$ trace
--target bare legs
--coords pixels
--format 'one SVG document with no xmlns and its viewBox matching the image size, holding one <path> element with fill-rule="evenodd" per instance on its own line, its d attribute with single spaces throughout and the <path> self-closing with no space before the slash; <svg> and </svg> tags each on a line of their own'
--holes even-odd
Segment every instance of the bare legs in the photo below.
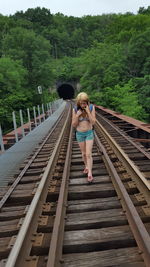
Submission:
<svg viewBox="0 0 150 267">
<path fill-rule="evenodd" d="M 86 157 L 87 163 L 88 173 L 88 177 L 92 177 L 92 171 L 93 161 L 92 154 L 93 140 L 87 140 L 86 143 Z M 93 180 L 93 178 L 88 179 L 91 180 Z"/>
<path fill-rule="evenodd" d="M 86 143 L 84 142 L 80 142 L 78 143 L 82 154 L 82 158 L 85 165 L 85 170 L 87 168 L 87 164 L 86 153 Z"/>
<path fill-rule="evenodd" d="M 79 146 L 81 151 L 83 160 L 85 165 L 85 169 L 88 169 L 88 181 L 92 181 L 93 180 L 92 173 L 92 167 L 93 163 L 92 154 L 93 140 L 88 140 L 84 142 L 79 142 Z"/>
</svg>

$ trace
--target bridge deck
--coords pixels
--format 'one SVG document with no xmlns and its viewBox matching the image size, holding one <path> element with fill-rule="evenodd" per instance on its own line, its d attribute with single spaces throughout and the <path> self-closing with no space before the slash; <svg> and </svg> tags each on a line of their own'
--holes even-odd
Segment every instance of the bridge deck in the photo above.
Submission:
<svg viewBox="0 0 150 267">
<path fill-rule="evenodd" d="M 33 150 L 38 144 L 47 134 L 54 124 L 64 109 L 66 103 L 64 101 L 61 106 L 48 118 L 38 126 L 34 129 L 17 143 L 10 148 L 3 154 L 0 155 L 0 186 L 6 186 L 8 182 L 14 175 L 19 169 L 20 164 L 23 163 L 26 158 L 30 155 Z"/>
</svg>

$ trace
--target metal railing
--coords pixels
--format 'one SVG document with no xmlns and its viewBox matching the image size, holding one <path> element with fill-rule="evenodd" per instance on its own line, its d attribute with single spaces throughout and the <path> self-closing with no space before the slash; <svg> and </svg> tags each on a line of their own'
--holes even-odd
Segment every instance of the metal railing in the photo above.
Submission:
<svg viewBox="0 0 150 267">
<path fill-rule="evenodd" d="M 47 103 L 44 108 L 44 104 L 40 105 L 42 106 L 38 105 L 36 108 L 34 105 L 32 109 L 27 108 L 27 110 L 25 113 L 20 109 L 18 114 L 14 110 L 12 113 L 13 131 L 10 133 L 14 135 L 15 142 L 16 144 L 19 140 L 19 132 L 23 138 L 25 135 L 25 128 L 27 128 L 30 133 L 32 130 L 32 124 L 34 125 L 34 129 L 36 127 L 44 121 L 45 121 L 46 117 L 48 117 L 52 115 L 61 105 L 63 101 L 63 99 L 57 99 L 57 100 Z M 1 153 L 4 153 L 5 151 L 5 145 L 3 132 L 1 124 L 0 126 L 0 143 Z M 18 122 L 16 119 L 16 114 L 18 118 L 19 116 L 20 122 L 18 126 Z M 27 119 L 26 123 L 25 121 L 24 123 L 25 119 L 24 118 L 25 116 Z M 9 132 L 6 136 L 6 138 L 9 137 Z M 24 117 L 23 117 L 23 113 L 24 115 Z"/>
</svg>

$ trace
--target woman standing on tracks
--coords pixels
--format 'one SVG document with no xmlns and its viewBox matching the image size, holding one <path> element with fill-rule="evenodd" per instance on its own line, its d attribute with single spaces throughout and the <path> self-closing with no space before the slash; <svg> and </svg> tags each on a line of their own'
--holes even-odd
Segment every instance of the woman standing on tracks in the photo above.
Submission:
<svg viewBox="0 0 150 267">
<path fill-rule="evenodd" d="M 96 119 L 95 116 L 95 106 L 89 103 L 89 98 L 87 94 L 83 92 L 82 92 L 77 95 L 76 102 L 76 107 L 74 108 L 73 109 L 72 124 L 76 129 L 76 138 L 78 142 L 82 155 L 82 156 L 85 166 L 83 173 L 87 173 L 88 175 L 88 182 L 92 182 L 93 181 L 92 170 L 93 159 L 92 158 L 92 150 L 94 137 L 93 128 Z"/>
</svg>

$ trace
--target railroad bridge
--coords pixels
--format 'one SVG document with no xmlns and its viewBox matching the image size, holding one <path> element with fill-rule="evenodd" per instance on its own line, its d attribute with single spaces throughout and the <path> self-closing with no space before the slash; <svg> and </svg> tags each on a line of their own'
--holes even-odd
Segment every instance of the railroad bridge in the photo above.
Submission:
<svg viewBox="0 0 150 267">
<path fill-rule="evenodd" d="M 92 267 L 98 266 L 102 267 L 111 266 L 130 266 L 149 267 L 150 261 L 150 152 L 149 146 L 150 140 L 150 125 L 117 113 L 100 106 L 96 106 L 96 121 L 94 129 L 95 133 L 92 155 L 93 159 L 93 182 L 89 184 L 87 178 L 88 174 L 84 172 L 84 165 L 79 147 L 74 134 L 74 130 L 71 124 L 71 118 L 72 110 L 71 101 L 60 100 L 53 105 L 48 106 L 48 110 L 36 118 L 36 126 L 14 145 L 4 152 L 0 157 L 0 266 L 11 267 L 57 267 L 79 267 L 83 266 Z M 73 93 L 73 87 L 68 87 L 71 93 L 66 95 L 65 88 L 71 84 L 61 84 L 58 88 L 64 99 L 68 99 Z"/>
</svg>

